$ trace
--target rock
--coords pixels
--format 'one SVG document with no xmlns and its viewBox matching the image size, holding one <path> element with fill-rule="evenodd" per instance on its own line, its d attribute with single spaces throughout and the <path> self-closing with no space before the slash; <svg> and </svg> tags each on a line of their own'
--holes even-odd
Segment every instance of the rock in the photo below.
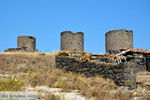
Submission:
<svg viewBox="0 0 150 100">
<path fill-rule="evenodd" d="M 3 80 L 10 80 L 14 77 L 11 75 L 9 75 L 5 74 L 7 75 L 0 74 L 0 78 L 1 82 Z"/>
<path fill-rule="evenodd" d="M 123 86 L 119 88 L 115 91 L 119 91 L 118 92 L 127 96 L 131 95 L 130 94 L 130 92 L 128 88 L 127 87 L 123 87 Z"/>
<path fill-rule="evenodd" d="M 144 97 L 134 97 L 130 100 L 145 100 Z"/>
<path fill-rule="evenodd" d="M 33 87 L 35 88 L 28 86 L 30 87 L 26 87 L 26 91 L 34 91 L 38 92 L 38 96 L 42 97 L 43 99 L 44 97 L 49 95 L 49 93 L 53 95 L 58 96 L 62 99 L 65 100 L 94 100 L 92 99 L 88 99 L 84 97 L 84 96 L 79 94 L 79 90 L 73 90 L 69 92 L 63 92 L 63 89 L 59 88 L 52 88 L 45 86 L 39 86 Z"/>
<path fill-rule="evenodd" d="M 63 90 L 59 88 L 50 88 L 47 86 L 36 86 L 34 89 L 34 90 L 39 91 L 43 90 L 41 91 L 54 92 L 61 92 Z"/>
</svg>

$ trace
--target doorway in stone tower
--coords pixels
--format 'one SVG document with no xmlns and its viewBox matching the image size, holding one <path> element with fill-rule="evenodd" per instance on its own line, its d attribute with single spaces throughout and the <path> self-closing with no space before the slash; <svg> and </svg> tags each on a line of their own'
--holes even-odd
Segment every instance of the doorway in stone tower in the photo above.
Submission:
<svg viewBox="0 0 150 100">
<path fill-rule="evenodd" d="M 146 70 L 150 72 L 150 55 L 148 56 L 146 56 Z"/>
</svg>

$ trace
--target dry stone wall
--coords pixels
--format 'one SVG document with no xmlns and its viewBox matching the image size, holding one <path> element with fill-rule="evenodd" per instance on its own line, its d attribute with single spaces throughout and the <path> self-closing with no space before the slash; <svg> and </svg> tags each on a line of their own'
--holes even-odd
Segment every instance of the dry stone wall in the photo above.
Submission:
<svg viewBox="0 0 150 100">
<path fill-rule="evenodd" d="M 126 86 L 132 89 L 136 87 L 135 75 L 136 69 L 136 64 L 134 63 L 128 63 L 114 64 L 110 63 L 96 62 L 92 62 L 82 61 L 74 57 L 64 56 L 57 56 L 56 59 L 56 67 L 59 68 L 63 69 L 67 71 L 75 72 L 76 73 L 83 74 L 89 77 L 96 76 L 98 75 L 104 78 L 107 78 L 113 80 L 115 84 L 117 84 L 119 86 Z"/>
</svg>

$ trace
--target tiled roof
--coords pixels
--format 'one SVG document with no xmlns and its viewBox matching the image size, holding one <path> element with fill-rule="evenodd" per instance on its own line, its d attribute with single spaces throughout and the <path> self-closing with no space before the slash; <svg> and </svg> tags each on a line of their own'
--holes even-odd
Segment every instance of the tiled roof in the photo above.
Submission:
<svg viewBox="0 0 150 100">
<path fill-rule="evenodd" d="M 150 54 L 150 50 L 146 50 L 138 49 L 123 49 L 125 50 L 124 53 L 129 52 L 139 53 Z M 110 58 L 124 58 L 126 57 L 121 55 L 123 54 L 110 55 L 106 54 L 95 54 L 91 56 L 98 56 Z"/>
<path fill-rule="evenodd" d="M 150 50 L 146 50 L 138 49 L 132 49 L 129 51 L 133 52 L 142 53 L 150 54 Z"/>
<path fill-rule="evenodd" d="M 113 55 L 101 54 L 95 54 L 91 56 L 98 56 L 110 58 L 125 58 L 125 56 L 121 56 Z"/>
</svg>

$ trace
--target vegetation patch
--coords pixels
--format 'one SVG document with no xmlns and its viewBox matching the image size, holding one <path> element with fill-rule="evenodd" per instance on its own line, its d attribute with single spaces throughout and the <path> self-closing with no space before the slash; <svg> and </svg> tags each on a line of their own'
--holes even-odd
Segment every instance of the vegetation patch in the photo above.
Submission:
<svg viewBox="0 0 150 100">
<path fill-rule="evenodd" d="M 17 91 L 21 90 L 24 85 L 25 84 L 21 81 L 17 80 L 0 80 L 0 91 Z"/>
</svg>

